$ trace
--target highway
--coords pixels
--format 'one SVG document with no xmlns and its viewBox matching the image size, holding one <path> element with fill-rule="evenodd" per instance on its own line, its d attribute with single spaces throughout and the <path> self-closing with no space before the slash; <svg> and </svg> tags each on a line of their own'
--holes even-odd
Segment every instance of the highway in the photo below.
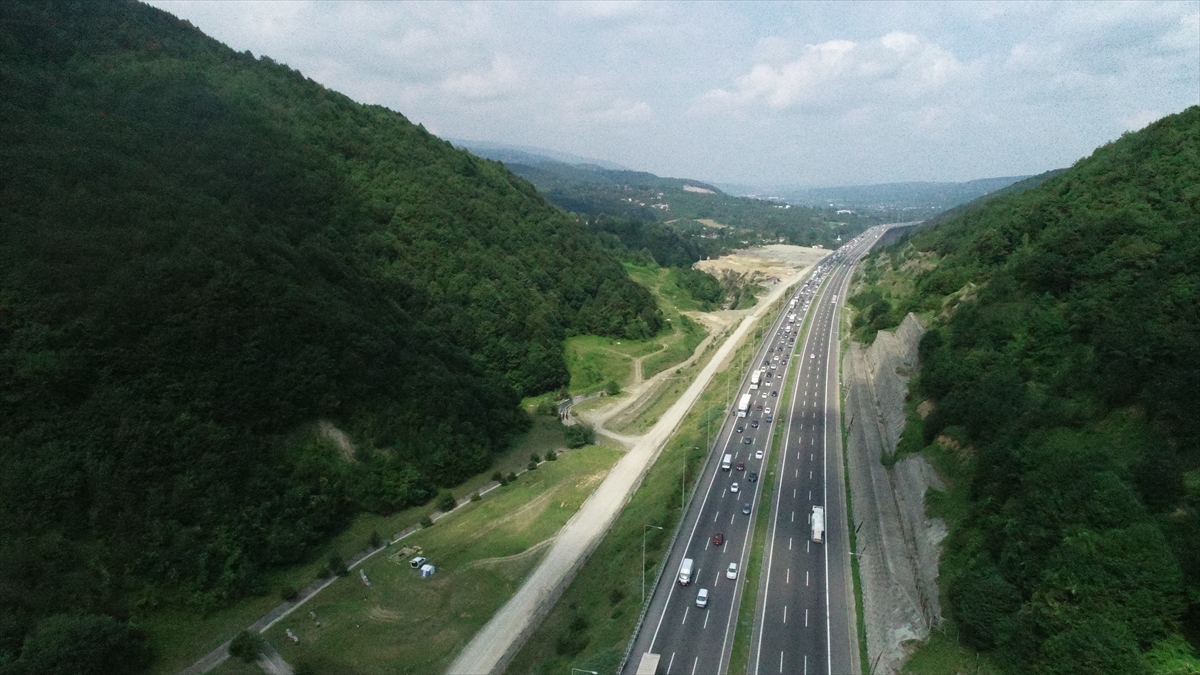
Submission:
<svg viewBox="0 0 1200 675">
<path fill-rule="evenodd" d="M 798 366 L 792 403 L 788 410 L 774 502 L 770 510 L 764 565 L 757 598 L 749 673 L 760 675 L 784 673 L 859 673 L 855 619 L 849 565 L 848 534 L 838 392 L 838 319 L 854 267 L 883 231 L 877 227 L 840 250 L 832 274 L 813 301 L 810 326 L 803 349 L 797 352 Z M 826 530 L 821 542 L 814 542 L 811 515 L 815 506 L 824 508 Z"/>
<path fill-rule="evenodd" d="M 838 400 L 824 398 L 829 370 L 836 372 L 836 359 L 827 358 L 839 348 L 832 341 L 833 322 L 853 265 L 882 232 L 875 227 L 823 259 L 769 328 L 744 377 L 712 449 L 698 489 L 688 505 L 677 541 L 663 564 L 667 569 L 650 597 L 646 619 L 637 635 L 622 673 L 636 674 L 644 652 L 659 654 L 659 675 L 726 673 L 745 581 L 743 572 L 750 555 L 750 533 L 758 514 L 761 481 L 750 480 L 751 472 L 766 479 L 773 434 L 784 434 L 789 455 L 781 456 L 775 503 L 768 505 L 770 536 L 766 564 L 760 583 L 750 663 L 751 673 L 830 673 L 830 655 L 836 656 L 835 663 L 857 664 L 857 645 L 848 645 L 854 636 L 852 596 L 846 596 L 849 571 L 827 575 L 834 580 L 839 620 L 831 624 L 848 635 L 830 650 L 824 547 L 808 542 L 810 504 L 826 502 L 826 465 L 834 468 L 829 477 L 840 477 L 840 426 L 836 426 Z M 839 481 L 829 519 L 830 554 L 846 559 L 845 497 Z M 695 562 L 691 585 L 680 585 L 676 577 L 685 557 Z M 785 396 L 784 382 L 792 375 L 793 402 L 786 414 L 776 409 Z M 750 409 L 744 418 L 737 415 L 738 400 L 748 392 L 751 396 Z M 811 314 L 813 327 L 803 339 L 795 335 Z M 709 592 L 707 608 L 697 607 L 696 598 L 702 588 Z M 762 371 L 762 387 L 752 390 L 749 376 Z M 737 579 L 727 579 L 729 563 L 737 563 Z M 839 432 L 836 442 L 825 434 L 830 424 Z M 721 459 L 731 454 L 731 470 L 721 469 Z M 721 533 L 725 543 L 714 545 L 715 533 Z M 770 668 L 762 655 L 772 656 L 774 668 Z M 742 513 L 747 503 L 751 514 Z"/>
<path fill-rule="evenodd" d="M 838 348 L 828 340 L 833 313 L 820 303 L 832 301 L 813 298 L 828 276 L 839 289 L 847 283 L 849 266 L 840 263 L 845 259 L 856 259 L 880 234 L 874 228 L 823 260 L 792 298 L 793 303 L 774 321 L 746 371 L 725 422 L 712 447 L 697 490 L 690 501 L 677 539 L 663 564 L 666 573 L 651 594 L 646 616 L 622 673 L 636 674 L 644 652 L 660 655 L 656 673 L 669 674 L 726 673 L 745 579 L 743 573 L 750 554 L 750 535 L 759 510 L 760 482 L 750 480 L 752 473 L 765 478 L 772 436 L 782 432 L 792 453 L 801 441 L 809 444 L 815 460 L 803 462 L 781 458 L 785 469 L 796 474 L 790 482 L 779 472 L 780 489 L 790 490 L 766 510 L 772 515 L 772 544 L 789 535 L 799 556 L 807 539 L 807 511 L 796 516 L 796 523 L 779 524 L 780 505 L 791 504 L 792 489 L 807 501 L 808 487 L 801 495 L 799 485 L 822 484 L 826 476 L 813 461 L 824 462 L 823 440 L 816 440 L 827 424 L 824 400 L 817 392 L 818 374 L 832 362 L 823 356 L 807 358 L 815 334 L 821 355 Z M 820 604 L 811 606 L 808 633 L 826 635 L 823 549 L 807 552 L 812 567 L 806 580 L 795 576 L 803 571 L 775 550 L 772 559 L 780 561 L 762 581 L 768 592 L 782 597 L 802 587 L 801 595 L 819 592 Z M 784 646 L 783 672 L 805 672 L 786 659 L 789 651 L 820 665 L 808 672 L 828 672 L 828 639 L 803 647 L 804 654 Z M 799 367 L 801 388 L 787 414 L 787 424 L 777 409 L 785 394 L 784 382 Z M 774 622 L 767 620 L 762 650 L 763 654 L 796 637 L 775 630 Z M 685 586 L 677 583 L 677 573 L 685 557 L 694 560 L 693 582 Z M 810 313 L 816 328 L 806 340 L 795 336 Z M 737 402 L 747 392 L 753 400 L 745 418 L 737 417 Z M 796 605 L 788 605 L 793 614 L 788 625 L 795 631 L 805 620 L 794 615 Z M 698 607 L 696 601 L 700 588 L 709 591 L 707 607 Z M 764 379 L 760 388 L 751 389 L 751 374 L 759 371 Z M 729 563 L 737 563 L 736 579 L 727 578 Z M 722 457 L 731 455 L 731 469 L 722 470 Z M 844 500 L 842 496 L 841 525 L 845 538 Z M 811 499 L 826 499 L 823 486 Z M 764 606 L 767 613 L 777 609 L 774 601 Z M 842 608 L 842 614 L 853 619 L 853 609 Z M 719 532 L 725 540 L 718 546 L 713 539 Z M 783 588 L 771 581 L 781 573 Z M 761 672 L 781 672 L 777 658 L 775 667 Z M 797 474 L 802 465 L 814 476 Z M 755 665 L 757 652 L 752 650 L 751 667 Z M 820 400 L 818 409 L 807 405 Z M 819 606 L 820 622 L 813 615 Z M 797 540 L 796 529 L 805 531 Z"/>
</svg>

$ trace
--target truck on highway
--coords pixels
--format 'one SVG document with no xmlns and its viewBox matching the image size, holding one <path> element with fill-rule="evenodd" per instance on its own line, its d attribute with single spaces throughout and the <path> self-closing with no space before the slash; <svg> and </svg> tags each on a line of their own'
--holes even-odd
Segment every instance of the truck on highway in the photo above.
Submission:
<svg viewBox="0 0 1200 675">
<path fill-rule="evenodd" d="M 811 513 L 810 518 L 812 529 L 812 541 L 815 543 L 822 543 L 824 531 L 824 508 L 819 506 L 814 506 Z"/>
<path fill-rule="evenodd" d="M 693 575 L 694 561 L 690 558 L 684 558 L 681 565 L 678 576 L 678 583 L 682 586 L 686 586 L 690 584 Z"/>
<path fill-rule="evenodd" d="M 732 453 L 728 453 L 724 455 L 721 466 L 721 469 L 727 471 L 731 470 L 732 464 Z"/>
<path fill-rule="evenodd" d="M 758 389 L 761 383 L 761 378 L 762 374 L 761 371 L 756 371 L 751 375 L 750 389 Z"/>
<path fill-rule="evenodd" d="M 747 417 L 751 400 L 751 395 L 749 393 L 742 395 L 742 396 L 739 402 L 737 415 L 739 418 L 743 418 Z"/>
</svg>

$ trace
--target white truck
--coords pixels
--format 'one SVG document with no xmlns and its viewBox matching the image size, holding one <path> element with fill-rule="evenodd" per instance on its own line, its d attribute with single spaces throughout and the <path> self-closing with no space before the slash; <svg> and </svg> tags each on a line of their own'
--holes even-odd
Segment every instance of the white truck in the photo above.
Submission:
<svg viewBox="0 0 1200 675">
<path fill-rule="evenodd" d="M 690 585 L 693 573 L 694 563 L 693 559 L 689 558 L 684 558 L 681 565 L 678 576 L 678 583 L 682 586 L 686 586 Z"/>
<path fill-rule="evenodd" d="M 742 395 L 738 405 L 737 417 L 742 418 L 747 417 L 749 411 L 751 399 L 751 395 L 749 393 Z"/>
<path fill-rule="evenodd" d="M 761 383 L 762 371 L 756 371 L 751 375 L 750 386 L 751 389 L 758 389 Z"/>
<path fill-rule="evenodd" d="M 820 506 L 814 506 L 810 517 L 810 521 L 812 529 L 812 541 L 815 543 L 822 543 L 825 526 L 824 509 Z"/>
<path fill-rule="evenodd" d="M 723 457 L 721 465 L 721 469 L 725 471 L 730 471 L 732 467 L 732 453 L 726 453 Z"/>
</svg>

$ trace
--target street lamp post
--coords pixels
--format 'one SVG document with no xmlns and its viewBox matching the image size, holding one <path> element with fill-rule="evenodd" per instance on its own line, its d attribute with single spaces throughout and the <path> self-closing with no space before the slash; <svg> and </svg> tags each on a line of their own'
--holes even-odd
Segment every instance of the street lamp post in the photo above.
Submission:
<svg viewBox="0 0 1200 675">
<path fill-rule="evenodd" d="M 645 549 L 646 533 L 648 528 L 652 528 L 662 530 L 662 527 L 646 524 L 645 523 L 643 530 L 642 564 L 641 586 L 642 604 L 644 607 L 645 599 Z"/>
<path fill-rule="evenodd" d="M 573 675 L 576 671 L 584 673 L 588 673 L 591 675 L 599 675 L 597 671 L 593 671 L 579 668 L 572 667 L 571 675 Z"/>
</svg>

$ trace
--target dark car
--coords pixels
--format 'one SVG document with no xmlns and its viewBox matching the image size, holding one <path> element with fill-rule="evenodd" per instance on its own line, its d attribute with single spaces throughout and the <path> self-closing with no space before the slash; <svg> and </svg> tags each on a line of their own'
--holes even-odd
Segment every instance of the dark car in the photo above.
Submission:
<svg viewBox="0 0 1200 675">
<path fill-rule="evenodd" d="M 758 420 L 752 420 L 751 423 L 751 427 L 756 429 L 759 428 L 759 424 Z"/>
<path fill-rule="evenodd" d="M 747 475 L 747 480 L 750 482 L 756 482 L 758 477 L 757 472 L 749 472 Z"/>
<path fill-rule="evenodd" d="M 773 422 L 773 416 L 769 414 L 765 416 L 765 420 L 768 424 L 769 423 Z"/>
<path fill-rule="evenodd" d="M 744 462 L 738 462 L 734 468 L 738 471 L 744 471 L 745 467 Z"/>
<path fill-rule="evenodd" d="M 736 427 L 736 432 L 741 434 L 744 430 L 744 424 L 738 424 Z"/>
<path fill-rule="evenodd" d="M 724 542 L 724 538 L 723 533 L 717 532 L 719 533 L 714 534 L 711 541 L 713 545 L 717 546 L 721 546 Z"/>
<path fill-rule="evenodd" d="M 748 436 L 743 438 L 743 443 L 746 444 L 750 444 L 753 442 L 753 438 Z"/>
<path fill-rule="evenodd" d="M 742 507 L 742 513 L 748 515 L 751 513 L 751 504 L 749 503 L 744 503 Z"/>
<path fill-rule="evenodd" d="M 774 390 L 771 392 L 771 396 L 773 397 L 777 397 L 778 395 L 778 390 Z"/>
<path fill-rule="evenodd" d="M 762 404 L 757 404 L 756 407 L 756 409 L 761 411 L 763 408 Z"/>
</svg>

